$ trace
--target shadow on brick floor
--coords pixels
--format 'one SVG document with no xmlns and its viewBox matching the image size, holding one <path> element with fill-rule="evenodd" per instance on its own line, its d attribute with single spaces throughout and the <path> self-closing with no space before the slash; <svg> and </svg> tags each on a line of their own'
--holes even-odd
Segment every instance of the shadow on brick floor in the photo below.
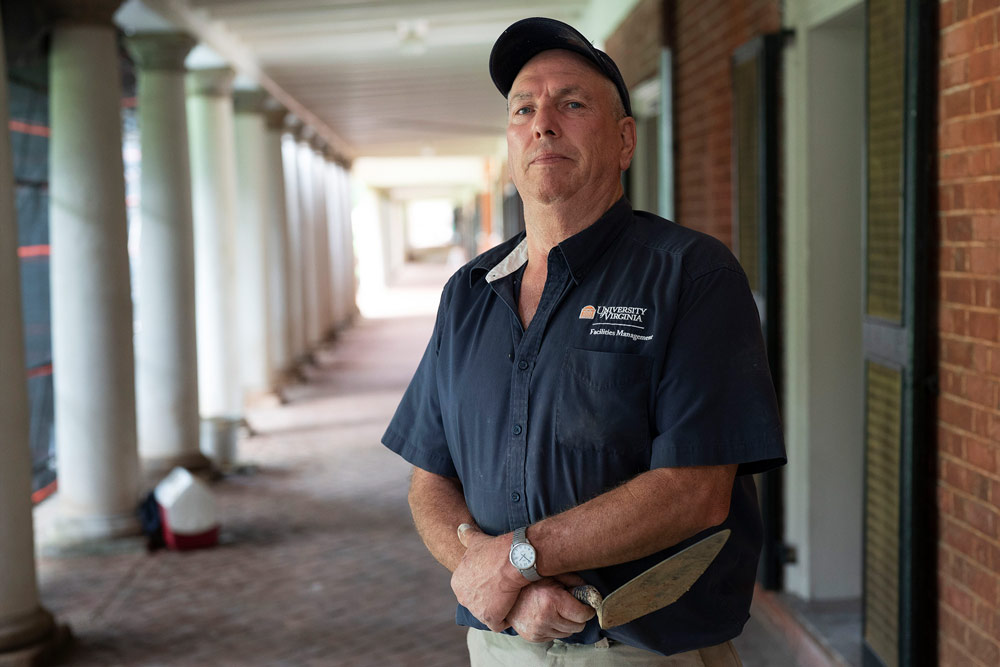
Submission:
<svg viewBox="0 0 1000 667">
<path fill-rule="evenodd" d="M 214 485 L 223 525 L 219 548 L 185 553 L 159 552 L 149 555 L 137 544 L 123 553 L 41 557 L 38 568 L 43 601 L 75 634 L 78 642 L 62 664 L 75 666 L 310 665 L 467 665 L 463 630 L 454 625 L 454 605 L 447 572 L 428 555 L 412 527 L 405 498 L 409 466 L 379 445 L 379 439 L 428 338 L 433 318 L 362 321 L 319 355 L 309 384 L 293 388 L 290 405 L 259 408 L 248 416 L 259 436 L 240 442 L 240 460 L 256 467 L 257 473 L 227 477 Z"/>
</svg>

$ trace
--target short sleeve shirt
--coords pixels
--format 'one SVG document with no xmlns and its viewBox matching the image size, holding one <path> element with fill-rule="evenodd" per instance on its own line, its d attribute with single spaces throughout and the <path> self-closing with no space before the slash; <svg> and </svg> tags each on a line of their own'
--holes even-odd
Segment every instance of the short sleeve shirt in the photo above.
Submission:
<svg viewBox="0 0 1000 667">
<path fill-rule="evenodd" d="M 756 306 L 740 264 L 720 241 L 631 207 L 624 197 L 590 226 L 554 247 L 548 254 L 546 283 L 533 320 L 525 330 L 518 316 L 517 295 L 528 252 L 523 233 L 480 256 L 455 273 L 444 288 L 432 338 L 382 441 L 414 466 L 460 480 L 470 512 L 483 531 L 497 536 L 573 507 L 656 467 L 738 464 L 726 527 L 733 532 L 719 556 L 688 593 L 670 606 L 614 629 L 601 630 L 594 619 L 568 642 L 592 643 L 606 637 L 667 655 L 721 643 L 738 635 L 747 619 L 762 537 L 753 474 L 785 463 L 785 453 L 774 390 L 767 363 Z M 579 573 L 605 595 L 660 561 L 719 527 L 661 552 L 623 564 Z M 486 628 L 461 606 L 456 616 L 459 624 Z"/>
</svg>

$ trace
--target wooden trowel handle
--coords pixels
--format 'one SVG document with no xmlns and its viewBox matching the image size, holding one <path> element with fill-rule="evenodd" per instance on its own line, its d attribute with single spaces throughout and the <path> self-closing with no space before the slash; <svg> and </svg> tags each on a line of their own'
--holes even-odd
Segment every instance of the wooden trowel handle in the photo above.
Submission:
<svg viewBox="0 0 1000 667">
<path fill-rule="evenodd" d="M 595 587 L 591 585 L 581 585 L 572 589 L 572 595 L 579 601 L 589 605 L 599 611 L 603 602 L 603 597 Z"/>
</svg>

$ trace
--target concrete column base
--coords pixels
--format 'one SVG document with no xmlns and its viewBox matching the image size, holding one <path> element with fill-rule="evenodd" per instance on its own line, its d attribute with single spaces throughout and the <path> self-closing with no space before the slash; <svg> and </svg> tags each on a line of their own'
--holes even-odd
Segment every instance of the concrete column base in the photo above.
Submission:
<svg viewBox="0 0 1000 667">
<path fill-rule="evenodd" d="M 54 515 L 49 521 L 39 522 L 38 530 L 41 542 L 46 546 L 57 550 L 141 535 L 141 526 L 135 511 L 138 506 L 138 499 L 134 510 L 127 514 L 101 515 L 91 515 L 81 516 L 67 510 L 57 495 L 54 499 Z"/>
<path fill-rule="evenodd" d="M 244 420 L 239 418 L 213 417 L 201 419 L 201 450 L 219 470 L 224 472 L 235 467 L 237 455 L 237 436 L 239 428 L 244 425 Z"/>
<path fill-rule="evenodd" d="M 281 387 L 281 379 L 279 378 L 273 388 L 265 391 L 246 393 L 244 401 L 246 407 L 251 409 L 258 408 L 276 407 L 281 404 L 281 399 L 280 395 Z"/>
<path fill-rule="evenodd" d="M 54 663 L 68 645 L 72 636 L 67 626 L 56 623 L 52 615 L 43 608 L 38 608 L 35 612 L 0 627 L 0 667 L 38 667 Z"/>
</svg>

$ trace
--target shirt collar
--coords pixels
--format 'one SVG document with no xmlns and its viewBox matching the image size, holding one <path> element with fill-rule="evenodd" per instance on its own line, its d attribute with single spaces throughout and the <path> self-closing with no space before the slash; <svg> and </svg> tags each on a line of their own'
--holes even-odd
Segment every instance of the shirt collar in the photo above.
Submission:
<svg viewBox="0 0 1000 667">
<path fill-rule="evenodd" d="M 512 274 L 525 265 L 528 259 L 527 239 L 523 238 L 513 250 L 498 264 L 488 271 L 486 278 L 487 284 Z"/>
<path fill-rule="evenodd" d="M 557 245 L 563 255 L 574 281 L 578 284 L 594 264 L 621 234 L 631 219 L 632 209 L 627 199 L 623 196 L 592 224 Z M 482 272 L 486 272 L 486 282 L 492 282 L 515 272 L 527 262 L 527 240 L 522 233 L 520 241 L 497 263 L 497 253 L 488 253 L 470 270 L 470 283 L 474 282 Z"/>
<path fill-rule="evenodd" d="M 471 287 L 479 279 L 482 274 L 490 274 L 495 271 L 499 271 L 501 267 L 510 262 L 517 262 L 518 250 L 523 247 L 523 260 L 518 264 L 510 268 L 504 275 L 514 272 L 527 261 L 527 249 L 525 232 L 521 230 L 519 234 L 499 245 L 485 252 L 471 268 L 469 272 L 469 282 Z M 488 283 L 502 276 L 496 276 L 492 278 L 487 277 Z"/>
</svg>

